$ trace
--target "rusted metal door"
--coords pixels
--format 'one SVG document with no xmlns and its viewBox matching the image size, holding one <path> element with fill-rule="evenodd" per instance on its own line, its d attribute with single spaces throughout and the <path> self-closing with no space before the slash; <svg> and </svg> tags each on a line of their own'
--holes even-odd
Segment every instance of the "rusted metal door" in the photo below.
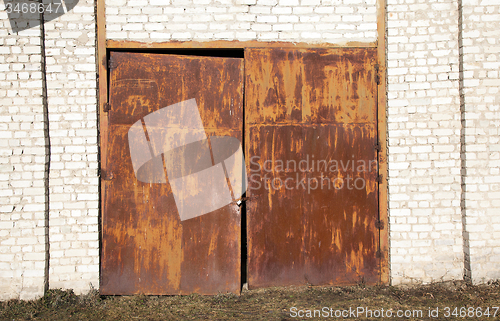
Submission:
<svg viewBox="0 0 500 321">
<path fill-rule="evenodd" d="M 117 52 L 110 52 L 110 91 L 107 129 L 103 128 L 104 141 L 101 160 L 102 214 L 101 294 L 185 294 L 190 293 L 213 294 L 224 292 L 240 293 L 240 210 L 233 200 L 239 196 L 233 175 L 244 175 L 238 165 L 237 151 L 241 151 L 243 116 L 243 59 Z M 179 197 L 189 200 L 179 206 Z M 209 173 L 201 178 L 200 173 Z"/>
<path fill-rule="evenodd" d="M 377 163 L 377 89 L 375 69 L 376 49 L 278 49 L 249 49 L 245 51 L 245 146 L 249 181 L 247 190 L 248 236 L 248 278 L 250 287 L 301 284 L 354 284 L 362 281 L 373 284 L 379 280 L 379 261 L 377 253 L 379 247 Z"/>
</svg>

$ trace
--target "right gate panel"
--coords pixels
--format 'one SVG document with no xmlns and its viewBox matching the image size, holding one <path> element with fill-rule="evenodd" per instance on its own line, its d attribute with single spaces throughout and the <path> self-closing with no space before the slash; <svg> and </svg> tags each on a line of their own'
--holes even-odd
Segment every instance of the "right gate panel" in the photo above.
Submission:
<svg viewBox="0 0 500 321">
<path fill-rule="evenodd" d="M 246 136 L 245 140 L 248 175 L 247 201 L 248 224 L 248 281 L 250 287 L 302 284 L 320 285 L 335 284 L 378 283 L 380 266 L 377 254 L 379 247 L 378 212 L 377 153 L 377 86 L 375 78 L 376 49 L 359 49 L 248 49 L 245 53 L 246 82 L 245 86 L 246 102 L 245 116 Z"/>
</svg>

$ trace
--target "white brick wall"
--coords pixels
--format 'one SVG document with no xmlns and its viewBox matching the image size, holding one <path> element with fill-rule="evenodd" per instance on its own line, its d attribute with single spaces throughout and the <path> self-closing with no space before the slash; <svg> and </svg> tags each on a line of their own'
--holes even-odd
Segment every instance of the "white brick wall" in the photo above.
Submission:
<svg viewBox="0 0 500 321">
<path fill-rule="evenodd" d="M 97 171 L 98 167 L 96 78 L 95 29 L 94 0 L 80 0 L 74 9 L 58 18 L 45 23 L 45 39 L 47 66 L 47 79 L 51 145 L 50 202 L 50 265 L 49 282 L 50 288 L 74 289 L 76 293 L 88 291 L 91 286 L 99 288 L 99 247 L 98 224 L 98 202 L 99 196 Z"/>
<path fill-rule="evenodd" d="M 112 0 L 106 2 L 107 39 L 145 41 L 194 40 L 229 40 L 294 41 L 340 43 L 355 41 L 373 42 L 377 39 L 376 0 L 170 0 Z"/>
<path fill-rule="evenodd" d="M 2 10 L 0 14 L 0 161 L 0 301 L 12 298 L 31 299 L 43 294 L 44 286 L 45 247 L 44 212 L 45 208 L 44 181 L 45 150 L 42 99 L 40 30 L 37 26 L 13 35 L 6 11 Z M 3 0 L 0 5 L 3 10 Z"/>
<path fill-rule="evenodd" d="M 402 283 L 462 279 L 464 262 L 460 199 L 461 186 L 460 165 L 460 127 L 458 24 L 458 5 L 456 0 L 429 0 L 417 3 L 411 0 L 388 0 L 388 83 L 389 195 L 391 276 L 393 284 Z"/>
<path fill-rule="evenodd" d="M 467 272 L 474 282 L 479 283 L 491 280 L 500 279 L 500 76 L 500 3 L 495 0 L 463 0 L 463 80 L 465 133 L 466 148 L 465 153 L 466 174 L 465 207 L 466 216 L 465 223 L 466 234 L 469 238 L 470 266 L 471 270 Z"/>
<path fill-rule="evenodd" d="M 458 0 L 388 0 L 388 108 L 390 251 L 392 284 L 462 279 L 464 272 L 477 283 L 500 278 L 500 7 L 498 0 L 463 0 L 463 82 L 460 82 L 459 19 Z M 99 286 L 97 110 L 94 0 L 82 0 L 68 13 L 45 24 L 45 46 L 51 145 L 50 200 L 50 288 L 71 288 L 80 293 Z M 44 233 L 44 150 L 40 29 L 36 27 L 13 34 L 5 10 L 0 12 L 0 300 L 11 298 L 28 299 L 43 295 L 45 254 Z M 111 0 L 106 2 L 107 39 L 148 41 L 195 40 L 244 40 L 344 43 L 351 41 L 376 42 L 376 0 L 131 0 Z M 461 167 L 466 165 L 464 193 L 461 187 Z M 461 137 L 465 143 L 465 153 L 461 162 Z M 462 131 L 461 108 L 465 122 Z"/>
<path fill-rule="evenodd" d="M 90 290 L 90 284 L 97 288 L 99 277 L 98 217 L 97 136 L 95 34 L 94 2 L 81 0 L 71 12 L 45 24 L 46 63 L 51 146 L 50 201 L 50 266 L 49 283 L 51 288 L 73 289 L 78 293 Z M 6 12 L 2 9 L 0 24 L 0 84 L 0 201 L 0 300 L 14 298 L 30 299 L 43 294 L 45 257 L 44 228 L 45 209 L 44 180 L 45 148 L 42 98 L 41 41 L 40 27 L 36 26 L 18 33 L 13 32 Z"/>
</svg>

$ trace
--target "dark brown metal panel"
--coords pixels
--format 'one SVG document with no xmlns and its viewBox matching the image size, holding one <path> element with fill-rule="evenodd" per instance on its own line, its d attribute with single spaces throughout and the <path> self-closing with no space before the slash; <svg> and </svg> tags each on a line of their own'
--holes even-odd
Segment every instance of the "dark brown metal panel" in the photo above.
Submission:
<svg viewBox="0 0 500 321">
<path fill-rule="evenodd" d="M 372 49 L 249 49 L 245 51 L 246 94 L 246 158 L 249 180 L 247 192 L 248 234 L 248 274 L 250 287 L 301 284 L 354 284 L 359 282 L 376 283 L 379 279 L 379 263 L 377 256 L 379 233 L 376 224 L 378 214 L 377 151 L 376 85 L 374 78 L 374 67 L 376 60 L 376 50 Z"/>
<path fill-rule="evenodd" d="M 230 136 L 242 141 L 243 79 L 243 59 L 231 58 L 197 57 L 119 52 L 111 52 L 114 67 L 110 72 L 110 105 L 106 156 L 106 163 L 102 164 L 102 184 L 105 190 L 102 219 L 101 294 L 179 294 L 186 293 L 215 294 L 221 292 L 240 293 L 240 226 L 241 216 L 239 207 L 233 203 L 207 214 L 181 221 L 167 174 L 166 183 L 144 183 L 136 178 L 131 158 L 129 140 L 140 139 L 140 136 L 129 136 L 129 131 L 134 124 L 148 115 L 168 106 L 194 98 L 207 136 Z M 198 188 L 205 188 L 200 185 L 193 187 L 192 193 L 196 193 Z M 160 169 L 164 158 L 158 158 Z M 162 128 L 150 128 L 161 132 Z"/>
</svg>

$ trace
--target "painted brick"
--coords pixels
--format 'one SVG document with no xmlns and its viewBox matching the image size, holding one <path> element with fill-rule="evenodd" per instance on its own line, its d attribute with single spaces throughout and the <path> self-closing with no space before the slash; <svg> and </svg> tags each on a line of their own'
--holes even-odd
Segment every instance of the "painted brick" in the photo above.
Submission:
<svg viewBox="0 0 500 321">
<path fill-rule="evenodd" d="M 482 0 L 479 4 L 468 1 L 463 3 L 463 43 L 468 45 L 464 47 L 463 53 L 464 69 L 476 71 L 464 72 L 463 89 L 465 96 L 464 102 L 465 118 L 465 141 L 470 143 L 465 147 L 465 165 L 467 169 L 465 197 L 465 224 L 464 229 L 473 241 L 469 241 L 470 266 L 466 266 L 466 275 L 475 283 L 482 283 L 499 278 L 499 263 L 491 253 L 498 248 L 498 235 L 495 236 L 495 222 L 499 220 L 500 206 L 500 194 L 490 190 L 498 190 L 498 184 L 500 180 L 499 165 L 494 160 L 498 159 L 495 151 L 500 150 L 500 144 L 498 138 L 498 131 L 500 95 L 498 88 L 500 81 L 498 70 L 500 59 L 499 50 L 500 44 L 499 37 L 487 37 L 491 30 L 500 30 L 500 6 L 498 2 L 487 0 Z M 480 204 L 484 204 L 486 211 L 477 209 L 484 206 Z M 480 159 L 485 161 L 475 161 Z M 477 199 L 480 203 L 475 203 Z"/>
<path fill-rule="evenodd" d="M 388 163 L 391 276 L 392 284 L 462 279 L 464 266 L 468 277 L 477 283 L 499 278 L 500 246 L 500 168 L 499 91 L 500 45 L 500 6 L 496 0 L 463 1 L 463 73 L 459 74 L 458 21 L 458 0 L 392 1 L 388 0 L 388 62 Z M 45 25 L 45 45 L 51 144 L 50 203 L 50 286 L 56 288 L 73 288 L 77 294 L 89 291 L 89 283 L 99 286 L 97 108 L 94 0 L 81 0 L 73 10 Z M 45 188 L 43 184 L 45 155 L 43 124 L 40 28 L 32 28 L 15 34 L 9 31 L 10 26 L 4 13 L 0 31 L 0 167 L 0 211 L 0 300 L 14 298 L 35 298 L 43 293 Z M 106 2 L 107 39 L 126 39 L 142 41 L 195 40 L 245 40 L 344 43 L 348 41 L 376 42 L 376 4 L 374 0 L 220 0 L 215 4 L 209 0 L 180 1 L 136 0 L 111 0 Z M 461 188 L 461 166 L 467 167 L 463 194 Z M 462 236 L 462 229 L 466 231 L 467 249 Z M 464 262 L 464 250 L 470 262 Z"/>
<path fill-rule="evenodd" d="M 146 1 L 128 1 L 125 6 L 123 1 L 116 0 L 106 4 L 107 34 L 108 39 L 131 39 L 145 41 L 163 41 L 167 39 L 189 40 L 196 39 L 213 40 L 217 39 L 238 40 L 254 40 L 311 41 L 316 39 L 334 43 L 345 42 L 345 39 L 370 42 L 376 40 L 376 8 L 374 0 L 369 4 L 359 0 L 344 0 L 342 7 L 337 4 L 318 0 L 228 0 L 218 6 L 199 7 L 207 4 L 211 1 L 185 2 L 164 2 L 153 0 L 146 4 Z M 167 21 L 194 22 L 191 24 L 151 24 L 152 19 L 157 22 Z M 157 11 L 163 9 L 164 16 L 155 16 L 153 11 L 149 12 L 149 20 L 144 13 L 150 9 Z M 315 26 L 307 23 L 316 23 L 320 21 L 329 22 L 328 27 L 324 24 Z M 172 33 L 159 33 L 154 31 L 165 30 L 179 30 Z M 246 21 L 250 24 L 244 25 L 233 24 L 237 21 Z M 205 30 L 228 30 L 228 32 L 205 32 Z M 123 14 L 127 16 L 127 20 L 122 19 Z M 294 30 L 307 32 L 290 32 Z"/>
<path fill-rule="evenodd" d="M 388 4 L 388 118 L 389 136 L 402 139 L 389 139 L 389 216 L 400 215 L 401 211 L 397 208 L 406 208 L 403 213 L 411 218 L 424 218 L 417 221 L 412 219 L 403 222 L 391 221 L 390 239 L 391 253 L 392 283 L 427 282 L 448 279 L 461 279 L 464 264 L 461 233 L 460 196 L 460 124 L 459 120 L 460 110 L 458 95 L 459 81 L 446 75 L 450 70 L 450 64 L 458 64 L 458 41 L 442 42 L 447 39 L 458 39 L 458 30 L 451 28 L 439 32 L 439 37 L 428 36 L 434 32 L 432 28 L 458 22 L 458 5 L 456 1 L 445 1 L 444 7 L 456 9 L 448 9 L 437 16 L 427 6 L 434 4 L 439 6 L 442 4 L 430 0 L 417 4 L 412 1 L 402 0 L 396 5 Z M 454 239 L 460 240 L 457 248 L 453 242 L 443 242 L 438 249 L 433 245 L 442 240 L 442 230 L 452 234 Z M 399 251 L 408 238 L 420 238 L 410 244 L 420 251 L 411 254 Z M 452 267 L 449 271 L 439 268 L 440 258 L 446 256 Z M 456 169 L 452 177 L 448 171 L 441 174 L 434 169 L 444 168 Z M 438 126 L 433 119 L 453 119 Z M 440 111 L 428 112 L 428 107 L 440 105 Z M 432 88 L 445 88 L 436 98 Z M 440 78 L 441 73 L 446 74 L 441 81 L 444 85 L 437 85 L 435 80 Z M 442 135 L 452 139 L 441 142 L 435 138 Z M 403 121 L 406 131 L 391 130 L 391 128 L 399 129 Z M 426 61 L 427 57 L 437 57 L 440 61 Z M 453 151 L 457 153 L 447 155 L 448 160 L 443 160 L 445 153 Z M 411 227 L 411 231 L 420 233 L 413 236 L 407 227 Z M 456 224 L 444 223 L 440 221 L 456 221 Z M 423 270 L 420 262 L 426 262 L 426 266 Z M 451 208 L 451 212 L 440 211 Z M 404 15 L 394 14 L 405 11 Z M 398 189 L 405 192 L 396 194 Z M 415 51 L 415 45 L 421 46 Z M 428 253 L 423 256 L 417 253 Z"/>
</svg>

